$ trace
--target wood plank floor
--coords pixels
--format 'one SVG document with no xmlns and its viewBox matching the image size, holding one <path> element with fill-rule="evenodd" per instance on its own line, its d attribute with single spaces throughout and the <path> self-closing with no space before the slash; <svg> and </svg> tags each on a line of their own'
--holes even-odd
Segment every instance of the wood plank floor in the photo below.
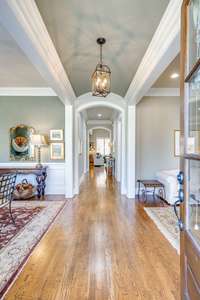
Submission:
<svg viewBox="0 0 200 300">
<path fill-rule="evenodd" d="M 97 300 L 117 299 L 124 300 L 132 300 L 137 299 L 146 300 L 166 300 L 179 299 L 179 258 L 176 252 L 158 230 L 143 210 L 143 204 L 120 196 L 115 183 L 110 179 L 106 179 L 105 175 L 100 167 L 95 172 L 91 171 L 82 184 L 80 195 L 67 203 L 65 208 L 49 231 L 35 249 L 23 270 L 5 297 L 4 300 L 80 300 L 84 299 Z M 161 205 L 159 201 L 152 205 Z"/>
</svg>

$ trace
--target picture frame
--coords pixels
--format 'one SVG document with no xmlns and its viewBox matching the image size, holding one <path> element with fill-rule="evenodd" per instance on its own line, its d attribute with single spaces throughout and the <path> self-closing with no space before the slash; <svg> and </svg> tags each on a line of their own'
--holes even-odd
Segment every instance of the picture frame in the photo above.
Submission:
<svg viewBox="0 0 200 300">
<path fill-rule="evenodd" d="M 53 129 L 51 130 L 50 131 L 50 141 L 63 141 L 64 135 L 64 130 L 62 129 Z"/>
<path fill-rule="evenodd" d="M 31 135 L 34 134 L 35 130 L 34 128 L 23 124 L 20 124 L 16 126 L 11 128 L 10 129 L 10 137 L 9 135 L 10 141 L 10 160 L 13 161 L 33 161 L 35 157 L 35 153 L 34 149 L 31 144 Z"/>
<path fill-rule="evenodd" d="M 53 160 L 64 160 L 64 143 L 60 142 L 55 142 L 57 143 L 51 143 L 50 146 L 50 159 Z"/>
<path fill-rule="evenodd" d="M 174 130 L 174 156 L 176 157 L 180 157 L 180 145 L 181 147 L 180 142 L 180 130 Z"/>
</svg>

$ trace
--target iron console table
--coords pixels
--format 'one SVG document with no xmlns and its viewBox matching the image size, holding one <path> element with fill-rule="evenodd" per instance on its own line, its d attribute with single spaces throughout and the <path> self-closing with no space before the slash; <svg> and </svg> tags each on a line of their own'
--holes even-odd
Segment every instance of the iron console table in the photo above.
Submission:
<svg viewBox="0 0 200 300">
<path fill-rule="evenodd" d="M 14 168 L 10 167 L 0 168 L 0 174 L 16 173 L 22 175 L 28 174 L 32 174 L 36 176 L 36 180 L 37 184 L 36 188 L 37 190 L 37 196 L 40 200 L 41 196 L 43 196 L 45 195 L 45 191 L 47 174 L 47 166 L 44 166 L 40 168 L 32 167 L 24 167 Z"/>
</svg>

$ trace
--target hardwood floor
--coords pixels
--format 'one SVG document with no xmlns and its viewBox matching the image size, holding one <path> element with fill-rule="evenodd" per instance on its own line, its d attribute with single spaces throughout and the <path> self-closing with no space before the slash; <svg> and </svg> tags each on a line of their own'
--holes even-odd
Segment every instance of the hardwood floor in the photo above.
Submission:
<svg viewBox="0 0 200 300">
<path fill-rule="evenodd" d="M 126 300 L 132 300 L 136 299 L 145 300 L 166 300 L 179 299 L 179 256 L 159 231 L 143 210 L 143 203 L 120 196 L 115 182 L 106 178 L 100 167 L 95 172 L 91 171 L 82 184 L 80 195 L 67 203 L 65 208 L 49 231 L 35 249 L 23 270 L 5 297 L 6 300 L 75 300 L 89 299 L 94 300 Z M 159 205 L 163 203 L 158 200 L 152 205 Z"/>
</svg>

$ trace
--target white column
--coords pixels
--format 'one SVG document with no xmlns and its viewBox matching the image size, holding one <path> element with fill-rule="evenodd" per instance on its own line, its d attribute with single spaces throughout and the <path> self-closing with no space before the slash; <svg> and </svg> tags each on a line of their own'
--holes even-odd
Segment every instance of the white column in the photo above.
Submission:
<svg viewBox="0 0 200 300">
<path fill-rule="evenodd" d="M 86 133 L 87 141 L 86 139 L 87 143 L 87 147 L 86 150 L 87 148 L 86 157 L 86 172 L 89 172 L 89 131 L 86 126 Z"/>
<path fill-rule="evenodd" d="M 121 151 L 121 193 L 122 195 L 126 195 L 127 193 L 127 170 L 127 157 L 126 153 L 127 147 L 127 140 L 126 136 L 127 130 L 127 113 L 125 116 L 125 112 L 122 112 L 121 125 L 121 146 L 122 144 Z"/>
<path fill-rule="evenodd" d="M 113 140 L 114 148 L 113 150 L 115 151 L 112 151 L 115 158 L 115 178 L 116 178 L 118 163 L 118 159 L 117 144 L 117 123 L 116 118 L 113 123 Z"/>
<path fill-rule="evenodd" d="M 136 105 L 132 105 L 134 106 L 128 106 L 127 111 L 127 197 L 130 198 L 134 198 L 135 196 L 135 140 L 136 120 Z"/>
<path fill-rule="evenodd" d="M 83 169 L 84 175 L 87 171 L 87 157 L 88 153 L 87 146 L 87 130 L 85 122 L 85 120 L 83 120 L 83 156 L 84 164 Z"/>
<path fill-rule="evenodd" d="M 74 194 L 79 194 L 79 112 L 76 111 L 74 117 Z"/>
<path fill-rule="evenodd" d="M 67 198 L 71 198 L 74 196 L 73 189 L 73 106 L 71 105 L 65 105 L 65 197 Z"/>
<path fill-rule="evenodd" d="M 122 181 L 121 180 L 121 159 L 122 155 L 121 150 L 121 144 L 122 132 L 121 123 L 121 119 L 118 119 L 117 128 L 117 152 L 118 152 L 117 156 L 116 177 L 118 182 Z"/>
</svg>

